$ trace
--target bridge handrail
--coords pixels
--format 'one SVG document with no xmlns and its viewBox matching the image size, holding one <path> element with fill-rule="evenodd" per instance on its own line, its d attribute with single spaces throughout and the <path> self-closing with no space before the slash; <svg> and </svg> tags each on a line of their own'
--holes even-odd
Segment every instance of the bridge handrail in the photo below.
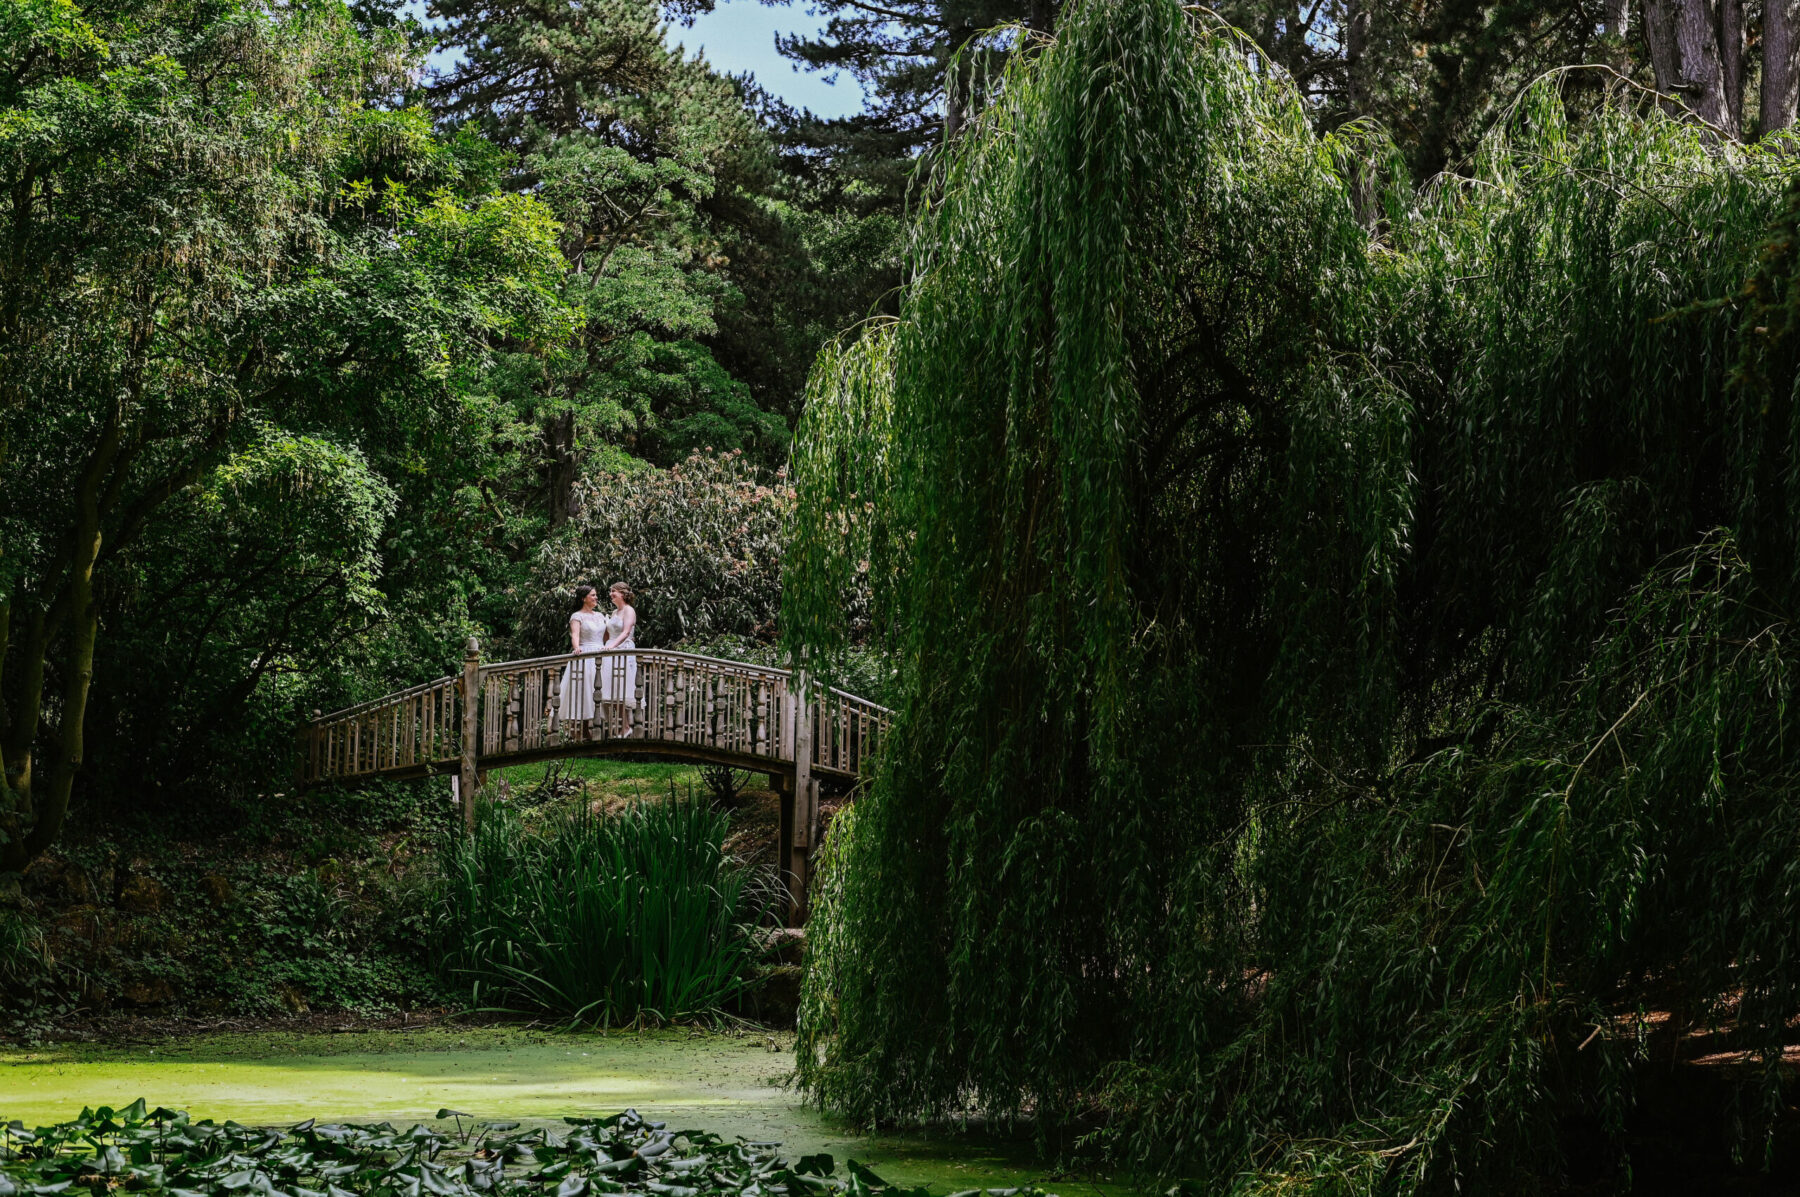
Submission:
<svg viewBox="0 0 1800 1197">
<path fill-rule="evenodd" d="M 400 702 L 438 687 L 460 682 L 460 675 L 450 675 L 421 683 L 346 707 L 316 715 L 307 722 L 306 726 L 314 726 L 361 714 L 389 704 Z"/>
<path fill-rule="evenodd" d="M 550 665 L 585 657 L 628 655 L 643 656 L 652 655 L 660 659 L 681 659 L 792 680 L 792 669 L 665 649 L 632 648 L 600 650 L 583 653 L 568 653 L 482 664 L 479 669 L 483 677 L 495 672 Z M 318 715 L 307 722 L 316 725 L 349 717 L 405 700 L 440 686 L 460 682 L 460 675 L 454 674 L 421 683 L 346 707 Z M 825 687 L 828 693 L 889 716 L 894 713 L 891 709 L 836 687 Z"/>
</svg>

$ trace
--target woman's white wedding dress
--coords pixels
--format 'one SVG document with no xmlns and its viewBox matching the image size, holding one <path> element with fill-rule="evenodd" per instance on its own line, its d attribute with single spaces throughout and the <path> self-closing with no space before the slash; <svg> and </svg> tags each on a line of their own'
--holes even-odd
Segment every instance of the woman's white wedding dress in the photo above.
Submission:
<svg viewBox="0 0 1800 1197">
<path fill-rule="evenodd" d="M 617 702 L 635 706 L 637 661 L 635 655 L 611 655 L 602 657 L 576 657 L 565 670 L 560 688 L 558 716 L 560 722 L 592 720 L 596 713 L 596 696 L 600 702 Z M 605 615 L 597 611 L 577 611 L 571 617 L 571 623 L 578 627 L 582 654 L 598 653 L 623 630 L 624 620 L 616 611 Z M 614 649 L 634 649 L 634 635 L 615 645 Z"/>
<path fill-rule="evenodd" d="M 558 716 L 561 722 L 593 719 L 595 712 L 595 659 L 578 657 L 565 669 L 560 689 Z M 597 612 L 577 611 L 570 618 L 579 630 L 581 653 L 599 652 L 608 637 L 606 617 Z"/>
<path fill-rule="evenodd" d="M 634 654 L 601 658 L 600 700 L 606 702 L 617 702 L 635 706 L 637 661 Z M 624 631 L 624 618 L 615 610 L 604 617 L 604 633 L 606 641 L 610 641 Z M 635 649 L 635 627 L 633 633 L 612 647 L 616 650 Z"/>
</svg>

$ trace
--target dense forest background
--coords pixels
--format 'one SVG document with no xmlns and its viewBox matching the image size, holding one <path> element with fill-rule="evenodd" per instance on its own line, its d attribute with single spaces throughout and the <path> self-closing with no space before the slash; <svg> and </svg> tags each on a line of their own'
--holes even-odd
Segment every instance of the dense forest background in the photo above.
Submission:
<svg viewBox="0 0 1800 1197">
<path fill-rule="evenodd" d="M 863 114 L 824 121 L 669 49 L 663 30 L 694 7 L 440 4 L 434 33 L 382 4 L 286 10 L 8 0 L 3 63 L 6 149 L 0 215 L 9 231 L 1 310 L 0 695 L 4 695 L 5 867 L 11 873 L 55 840 L 69 806 L 187 804 L 279 786 L 294 718 L 447 671 L 466 633 L 524 651 L 519 614 L 608 557 L 564 548 L 626 473 L 674 468 L 691 454 L 737 454 L 735 470 L 779 470 L 815 353 L 837 331 L 896 309 L 907 210 L 930 194 L 937 147 L 988 100 L 1008 57 L 1040 42 L 990 30 L 1012 22 L 1048 34 L 1059 14 L 1046 4 L 831 4 L 823 33 L 783 43 L 797 62 L 854 73 L 871 97 Z M 1294 81 L 1314 129 L 1382 128 L 1416 180 L 1470 167 L 1474 145 L 1530 78 L 1576 63 L 1560 92 L 1577 118 L 1630 79 L 1635 105 L 1690 109 L 1725 135 L 1752 142 L 1793 122 L 1791 14 L 1780 3 L 1329 3 L 1230 3 L 1218 11 Z M 671 585 L 647 585 L 646 629 L 657 641 L 775 634 L 772 542 L 753 549 L 763 598 L 721 623 Z M 739 557 L 715 519 L 712 552 Z M 538 565 L 545 551 L 565 562 L 565 578 Z"/>
<path fill-rule="evenodd" d="M 977 1112 L 1077 1132 L 1085 1151 L 1270 1192 L 1519 1189 L 1568 1174 L 1570 1126 L 1591 1128 L 1596 1174 L 1619 1176 L 1649 1057 L 1703 1027 L 1761 1065 L 1732 1107 L 1739 1157 L 1772 1151 L 1794 1015 L 1790 703 L 1782 651 L 1794 596 L 1793 134 L 1800 0 L 1232 0 L 1204 11 L 1144 0 L 820 0 L 824 30 L 782 42 L 795 61 L 859 79 L 866 111 L 826 121 L 671 49 L 667 30 L 705 4 L 440 2 L 431 30 L 388 3 L 0 0 L 0 981 L 64 1000 L 165 1004 L 203 974 L 216 1008 L 267 1008 L 278 999 L 372 1006 L 441 995 L 404 952 L 424 935 L 401 878 L 347 869 L 345 826 L 383 832 L 354 850 L 390 861 L 437 833 L 421 790 L 290 795 L 292 731 L 307 715 L 451 672 L 470 633 L 500 656 L 555 649 L 570 585 L 624 578 L 642 591 L 643 641 L 766 657 L 797 649 L 881 685 L 902 716 L 888 770 L 835 833 L 809 960 L 804 1080 L 818 1099 L 866 1120 Z M 289 845 L 278 877 L 197 871 L 189 890 L 231 910 L 259 958 L 214 935 L 205 964 L 181 957 L 214 915 L 172 932 L 146 844 L 245 832 Z M 143 916 L 128 936 L 93 935 L 87 976 L 46 975 L 32 886 Z"/>
</svg>

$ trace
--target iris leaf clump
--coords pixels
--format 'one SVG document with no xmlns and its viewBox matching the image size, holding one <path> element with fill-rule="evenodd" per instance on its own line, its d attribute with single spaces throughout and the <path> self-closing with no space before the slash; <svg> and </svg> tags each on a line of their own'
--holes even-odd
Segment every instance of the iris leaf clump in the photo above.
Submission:
<svg viewBox="0 0 1800 1197">
<path fill-rule="evenodd" d="M 714 1017 L 745 992 L 757 960 L 750 933 L 768 889 L 748 866 L 725 852 L 728 815 L 702 800 L 671 795 L 668 800 L 638 802 L 618 813 L 595 814 L 582 805 L 528 828 L 509 806 L 483 804 L 473 837 L 446 839 L 433 914 L 434 958 L 446 980 L 462 986 L 476 1008 L 556 1014 L 578 1023 L 615 1026 Z"/>
</svg>

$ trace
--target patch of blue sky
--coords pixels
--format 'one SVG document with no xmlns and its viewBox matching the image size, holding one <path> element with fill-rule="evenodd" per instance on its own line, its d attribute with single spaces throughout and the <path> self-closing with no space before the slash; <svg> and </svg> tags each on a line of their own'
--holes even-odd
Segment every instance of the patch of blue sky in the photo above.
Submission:
<svg viewBox="0 0 1800 1197">
<path fill-rule="evenodd" d="M 702 53 L 715 70 L 731 75 L 751 74 L 763 88 L 796 108 L 808 109 L 821 117 L 840 117 L 862 111 L 865 97 L 860 84 L 846 74 L 808 70 L 781 56 L 775 47 L 776 33 L 817 33 L 826 21 L 803 6 L 770 6 L 754 0 L 720 0 L 714 10 L 697 18 L 690 28 L 672 22 L 665 33 L 668 41 L 693 53 Z M 429 24 L 422 0 L 408 0 L 403 9 Z M 432 56 L 431 65 L 441 70 L 453 64 L 454 56 L 444 51 Z"/>
<path fill-rule="evenodd" d="M 859 83 L 845 73 L 811 71 L 781 56 L 775 48 L 775 34 L 818 33 L 826 19 L 797 6 L 769 6 L 753 0 L 720 0 L 713 12 L 698 17 L 691 29 L 671 24 L 666 37 L 672 43 L 678 43 L 693 51 L 703 51 L 708 62 L 721 72 L 736 75 L 750 73 L 762 87 L 796 108 L 805 108 L 822 117 L 843 117 L 863 110 L 864 94 Z"/>
</svg>

